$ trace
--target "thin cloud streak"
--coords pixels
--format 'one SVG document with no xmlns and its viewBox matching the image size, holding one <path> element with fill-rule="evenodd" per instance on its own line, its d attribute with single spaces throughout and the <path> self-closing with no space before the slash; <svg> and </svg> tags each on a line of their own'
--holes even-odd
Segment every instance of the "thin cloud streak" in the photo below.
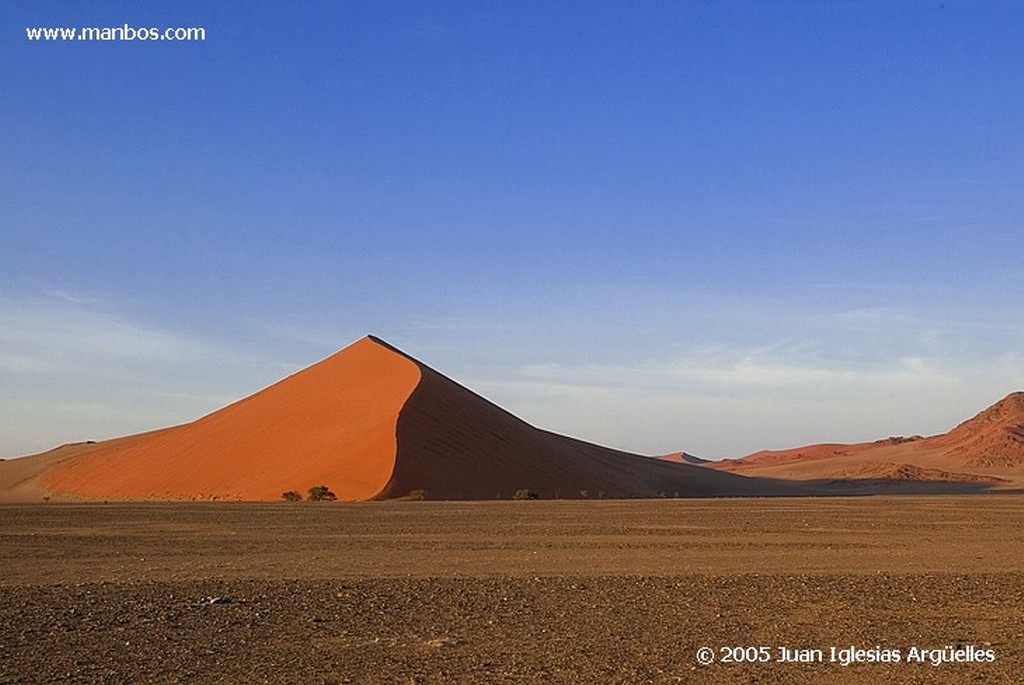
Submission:
<svg viewBox="0 0 1024 685">
<path fill-rule="evenodd" d="M 106 307 L 94 298 L 48 297 L 14 298 L 0 295 L 0 414 L 6 418 L 0 425 L 0 457 L 13 457 L 49 448 L 61 442 L 104 438 L 161 427 L 193 419 L 255 390 L 253 380 L 268 383 L 278 379 L 268 377 L 269 364 L 241 349 L 133 321 Z"/>
<path fill-rule="evenodd" d="M 953 366 L 938 359 L 910 355 L 873 368 L 853 368 L 845 364 L 825 366 L 759 359 L 756 353 L 739 355 L 732 361 L 697 358 L 637 366 L 609 365 L 562 366 L 557 364 L 528 366 L 500 381 L 475 380 L 470 386 L 537 425 L 616 447 L 648 454 L 661 454 L 682 450 L 714 458 L 743 455 L 763 448 L 779 448 L 824 441 L 857 442 L 904 434 L 943 432 L 1014 390 L 1024 376 L 1024 359 L 1009 353 L 977 365 Z"/>
</svg>

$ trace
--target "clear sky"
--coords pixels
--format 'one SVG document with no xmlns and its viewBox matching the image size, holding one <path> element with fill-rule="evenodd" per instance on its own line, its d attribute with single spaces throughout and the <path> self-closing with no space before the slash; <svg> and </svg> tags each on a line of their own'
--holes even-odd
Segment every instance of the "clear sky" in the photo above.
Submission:
<svg viewBox="0 0 1024 685">
<path fill-rule="evenodd" d="M 0 458 L 39 451 L 67 441 L 105 438 L 188 421 L 252 392 L 372 332 L 538 426 L 649 455 L 682 450 L 714 458 L 826 440 L 859 441 L 901 434 L 942 432 L 1024 384 L 1024 4 L 1015 1 L 599 2 L 0 2 Z M 135 27 L 203 27 L 205 42 L 29 41 L 26 27 Z"/>
</svg>

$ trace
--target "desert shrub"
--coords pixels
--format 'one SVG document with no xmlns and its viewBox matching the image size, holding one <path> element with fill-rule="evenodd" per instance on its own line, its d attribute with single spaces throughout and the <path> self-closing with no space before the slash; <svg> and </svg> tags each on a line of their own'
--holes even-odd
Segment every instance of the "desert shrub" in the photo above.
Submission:
<svg viewBox="0 0 1024 685">
<path fill-rule="evenodd" d="M 535 491 L 526 488 L 517 490 L 514 496 L 514 499 L 519 500 L 531 500 L 539 498 L 539 494 Z"/>
<path fill-rule="evenodd" d="M 293 490 L 282 493 L 281 498 L 286 501 L 295 502 L 302 501 L 303 499 L 302 495 L 298 492 Z"/>
<path fill-rule="evenodd" d="M 427 495 L 426 490 L 422 489 L 412 489 L 405 498 L 412 501 L 422 501 L 426 499 Z"/>
<path fill-rule="evenodd" d="M 335 501 L 337 497 L 327 486 L 322 485 L 311 487 L 308 491 L 308 501 Z"/>
</svg>

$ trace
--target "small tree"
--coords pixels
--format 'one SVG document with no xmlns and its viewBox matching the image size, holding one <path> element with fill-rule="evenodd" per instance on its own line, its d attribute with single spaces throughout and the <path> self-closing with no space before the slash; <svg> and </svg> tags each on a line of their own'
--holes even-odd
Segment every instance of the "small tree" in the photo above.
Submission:
<svg viewBox="0 0 1024 685">
<path fill-rule="evenodd" d="M 517 490 L 514 496 L 514 499 L 519 500 L 531 500 L 539 498 L 539 494 L 532 490 L 526 488 Z"/>
<path fill-rule="evenodd" d="M 322 485 L 311 487 L 308 491 L 308 501 L 335 501 L 337 497 L 327 486 Z"/>
<path fill-rule="evenodd" d="M 296 502 L 304 500 L 302 496 L 298 491 L 291 490 L 291 491 L 284 492 L 281 496 L 283 500 L 291 502 Z"/>
</svg>

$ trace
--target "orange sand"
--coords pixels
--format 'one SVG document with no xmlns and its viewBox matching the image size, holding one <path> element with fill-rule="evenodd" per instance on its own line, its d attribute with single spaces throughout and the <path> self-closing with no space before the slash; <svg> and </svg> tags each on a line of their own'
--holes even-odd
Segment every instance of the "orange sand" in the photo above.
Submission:
<svg viewBox="0 0 1024 685">
<path fill-rule="evenodd" d="M 373 340 L 366 337 L 338 353 L 255 394 L 189 424 L 149 434 L 99 443 L 79 456 L 62 461 L 42 476 L 40 486 L 55 493 L 97 498 L 207 498 L 257 500 L 278 500 L 285 489 L 303 492 L 314 485 L 327 484 L 341 499 L 360 500 L 375 497 L 390 480 L 396 457 L 395 427 L 400 409 L 420 379 L 418 366 Z"/>
</svg>

